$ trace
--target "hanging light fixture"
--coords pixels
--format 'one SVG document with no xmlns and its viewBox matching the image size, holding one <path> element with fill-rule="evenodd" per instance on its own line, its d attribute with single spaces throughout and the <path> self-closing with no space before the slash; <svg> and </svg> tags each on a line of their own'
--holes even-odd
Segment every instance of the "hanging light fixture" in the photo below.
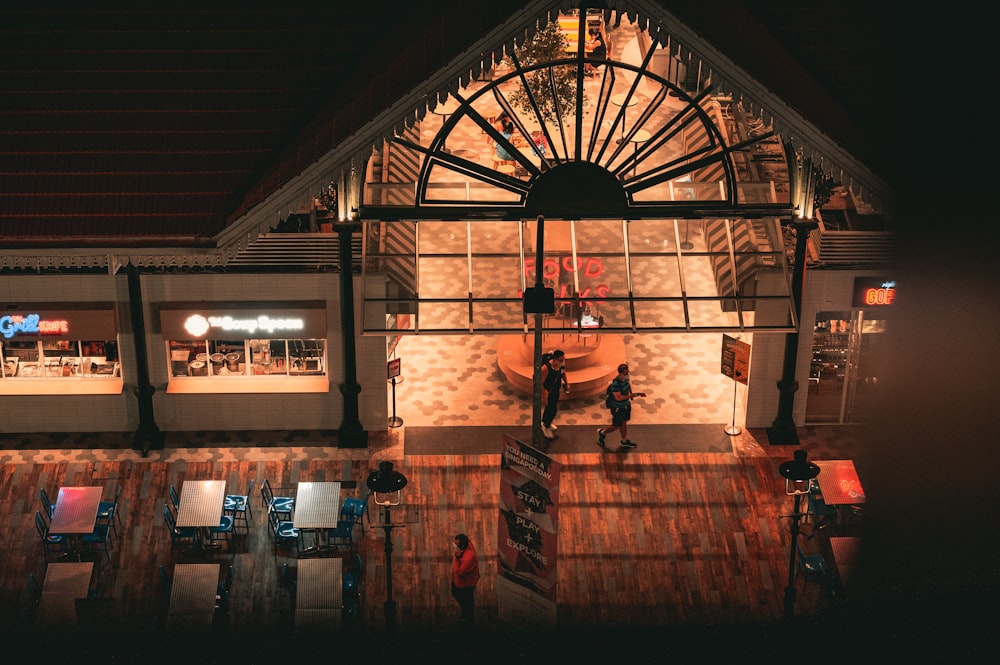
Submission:
<svg viewBox="0 0 1000 665">
<path fill-rule="evenodd" d="M 373 498 L 376 504 L 382 506 L 392 506 L 399 505 L 401 500 L 401 491 L 406 485 L 408 481 L 404 475 L 393 468 L 393 462 L 384 461 L 379 463 L 379 468 L 369 474 L 366 483 L 367 487 L 373 492 Z"/>
</svg>

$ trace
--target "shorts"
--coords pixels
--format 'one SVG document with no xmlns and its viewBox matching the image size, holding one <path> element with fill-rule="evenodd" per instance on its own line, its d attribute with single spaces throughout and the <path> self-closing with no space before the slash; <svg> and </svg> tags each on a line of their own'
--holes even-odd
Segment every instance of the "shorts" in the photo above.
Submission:
<svg viewBox="0 0 1000 665">
<path fill-rule="evenodd" d="M 614 407 L 611 409 L 612 417 L 612 425 L 615 427 L 619 427 L 626 422 L 630 420 L 631 409 L 629 405 L 625 407 Z"/>
</svg>

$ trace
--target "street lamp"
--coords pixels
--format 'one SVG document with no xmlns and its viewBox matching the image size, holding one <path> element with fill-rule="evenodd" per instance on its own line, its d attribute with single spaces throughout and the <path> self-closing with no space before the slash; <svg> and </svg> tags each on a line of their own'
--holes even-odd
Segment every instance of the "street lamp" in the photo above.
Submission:
<svg viewBox="0 0 1000 665">
<path fill-rule="evenodd" d="M 392 577 L 391 556 L 393 549 L 391 537 L 393 526 L 391 518 L 391 507 L 400 504 L 402 490 L 408 482 L 404 475 L 393 468 L 393 463 L 388 461 L 381 461 L 377 470 L 370 473 L 366 481 L 367 488 L 373 493 L 373 499 L 378 506 L 385 507 L 383 525 L 385 536 L 386 582 L 387 597 L 384 606 L 384 612 L 387 630 L 391 634 L 395 632 L 395 625 L 396 607 L 392 591 Z"/>
<path fill-rule="evenodd" d="M 784 600 L 784 614 L 786 619 L 791 619 L 794 614 L 794 607 L 796 592 L 794 584 L 795 579 L 797 552 L 797 541 L 799 534 L 799 522 L 802 516 L 800 512 L 801 497 L 809 492 L 811 480 L 819 474 L 820 468 L 815 464 L 807 461 L 807 454 L 805 450 L 799 449 L 793 453 L 793 460 L 782 463 L 779 467 L 779 473 L 785 480 L 785 491 L 786 495 L 794 496 L 794 510 L 791 516 L 791 540 L 788 575 L 788 583 L 785 589 Z"/>
</svg>

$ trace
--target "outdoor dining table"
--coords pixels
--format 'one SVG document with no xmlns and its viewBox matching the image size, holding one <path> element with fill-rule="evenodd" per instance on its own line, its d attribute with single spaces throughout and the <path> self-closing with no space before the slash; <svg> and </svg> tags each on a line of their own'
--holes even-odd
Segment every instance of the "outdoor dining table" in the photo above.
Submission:
<svg viewBox="0 0 1000 665">
<path fill-rule="evenodd" d="M 340 482 L 322 482 L 300 481 L 298 485 L 295 502 L 295 511 L 293 521 L 293 526 L 301 530 L 311 530 L 315 532 L 316 542 L 314 547 L 308 548 L 303 552 L 311 552 L 320 550 L 320 531 L 337 527 L 341 509 L 340 494 Z"/>
<path fill-rule="evenodd" d="M 82 559 L 82 536 L 94 532 L 99 507 L 104 489 L 98 486 L 69 486 L 60 488 L 49 528 L 51 534 L 64 536 L 71 543 L 70 552 L 78 561 Z"/>
<path fill-rule="evenodd" d="M 208 528 L 219 526 L 222 517 L 226 491 L 226 482 L 221 480 L 185 480 L 182 487 L 176 522 L 177 527 L 198 527 L 200 545 L 204 550 L 213 546 L 209 543 L 211 537 L 206 532 Z"/>
<path fill-rule="evenodd" d="M 865 503 L 865 493 L 852 460 L 815 460 L 816 465 L 821 469 L 817 479 L 824 502 L 829 505 L 857 505 Z"/>
<path fill-rule="evenodd" d="M 342 559 L 336 558 L 303 559 L 298 562 L 295 620 L 296 628 L 316 631 L 340 628 L 343 601 L 342 592 Z"/>
<path fill-rule="evenodd" d="M 211 564 L 175 564 L 167 620 L 167 629 L 176 632 L 207 632 L 211 630 L 215 609 L 216 596 L 218 588 L 220 567 L 216 562 Z"/>
<path fill-rule="evenodd" d="M 858 551 L 860 544 L 860 538 L 856 537 L 842 537 L 831 537 L 829 541 L 833 558 L 835 563 L 840 581 L 845 584 L 848 584 L 856 566 Z"/>
<path fill-rule="evenodd" d="M 88 596 L 94 566 L 94 562 L 64 562 L 48 564 L 42 588 L 41 596 L 35 620 L 36 627 L 67 629 L 77 628 L 76 599 Z"/>
</svg>

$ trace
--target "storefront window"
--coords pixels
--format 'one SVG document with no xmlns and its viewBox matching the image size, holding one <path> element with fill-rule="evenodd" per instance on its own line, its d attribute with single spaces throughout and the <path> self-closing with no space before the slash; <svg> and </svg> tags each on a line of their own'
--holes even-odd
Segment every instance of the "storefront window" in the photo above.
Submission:
<svg viewBox="0 0 1000 665">
<path fill-rule="evenodd" d="M 3 343 L 0 347 L 4 359 L 2 374 L 3 378 L 71 378 L 100 379 L 120 376 L 120 367 L 117 356 L 117 345 L 110 341 L 57 340 L 53 341 L 14 341 Z"/>
<path fill-rule="evenodd" d="M 202 377 L 209 379 L 216 377 L 271 377 L 324 376 L 326 372 L 326 339 L 248 339 L 241 340 L 168 341 L 168 352 L 172 377 Z"/>
</svg>

